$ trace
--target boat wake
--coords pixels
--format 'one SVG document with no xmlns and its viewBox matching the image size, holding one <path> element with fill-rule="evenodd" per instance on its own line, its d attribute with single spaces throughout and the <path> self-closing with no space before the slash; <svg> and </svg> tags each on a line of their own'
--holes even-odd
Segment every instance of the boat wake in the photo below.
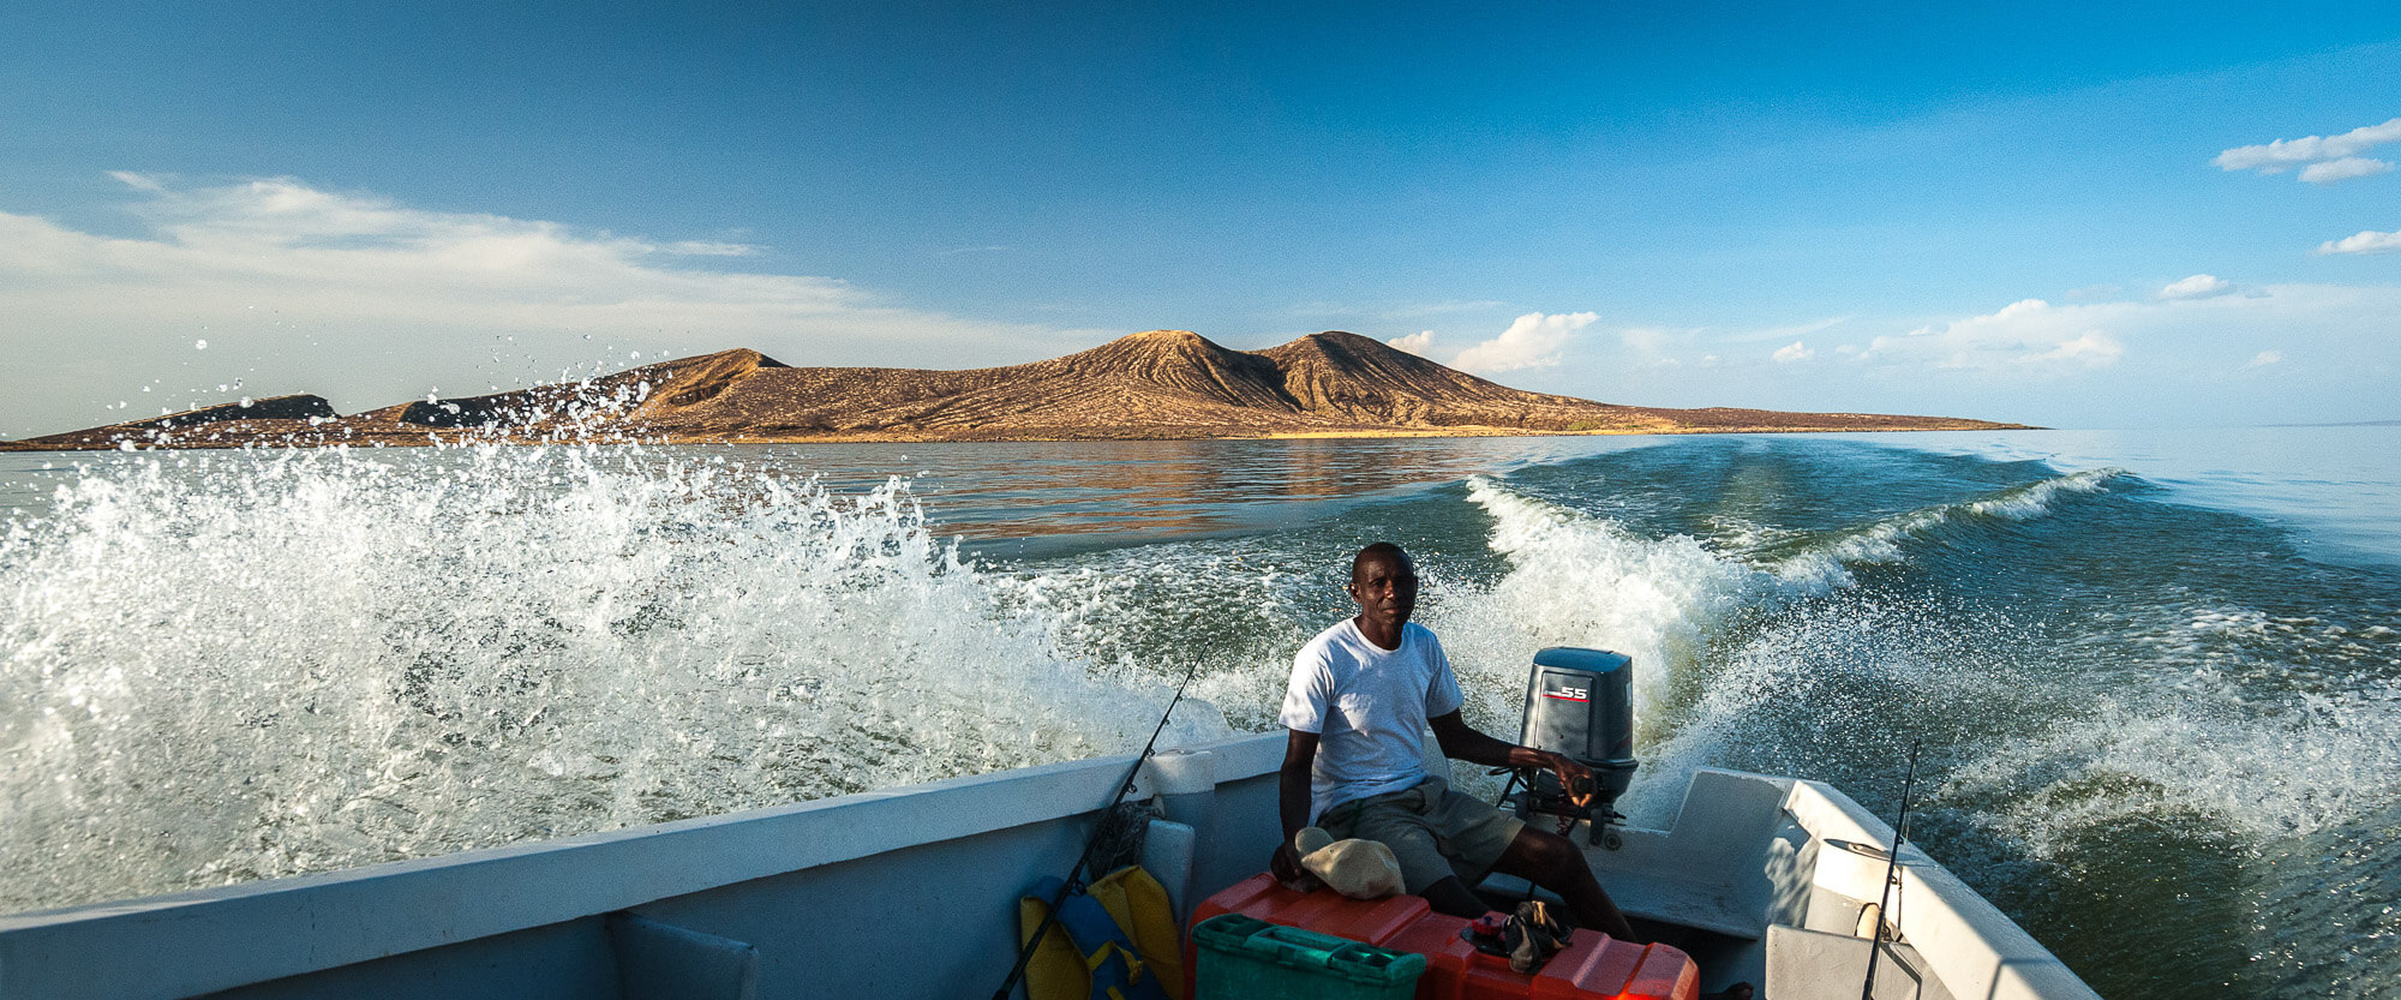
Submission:
<svg viewBox="0 0 2401 1000">
<path fill-rule="evenodd" d="M 1638 728 L 1663 705 L 1680 669 L 1697 659 L 1713 631 L 1731 618 L 1823 587 L 1794 583 L 1720 555 L 1692 537 L 1644 538 L 1611 521 L 1523 495 L 1493 480 L 1477 476 L 1467 482 L 1468 497 L 1492 518 L 1488 546 L 1507 560 L 1509 569 L 1498 580 L 1461 600 L 1449 600 L 1429 611 L 1432 625 L 1444 638 L 1462 678 L 1484 701 L 1486 722 L 1507 724 L 1498 732 L 1514 732 L 1523 697 L 1526 667 L 1536 650 L 1553 644 L 1607 648 L 1634 657 Z M 1637 740 L 1657 737 L 1647 729 Z"/>
<path fill-rule="evenodd" d="M 1161 535 L 1119 491 L 1117 458 L 1050 457 L 1005 480 L 978 481 L 987 452 L 946 481 L 938 504 L 1056 495 L 1123 531 L 978 563 L 936 538 L 909 482 L 858 474 L 842 487 L 779 469 L 829 458 L 741 449 L 548 447 L 107 455 L 0 527 L 0 845 L 0 909 L 64 905 L 591 831 L 1114 751 L 1137 746 L 1188 666 L 1198 675 L 1162 746 L 1274 727 L 1294 648 L 1352 610 L 1340 587 L 1351 552 L 1378 538 L 1408 546 L 1428 579 L 1418 616 L 1444 638 L 1479 728 L 1517 733 L 1528 660 L 1544 645 L 1610 648 L 1635 657 L 1638 778 L 1620 805 L 1639 826 L 1667 826 L 1691 770 L 1712 765 L 1828 780 L 1889 817 L 1910 743 L 1926 745 L 1913 828 L 1929 850 L 2116 995 L 2162 995 L 2145 977 L 2369 996 L 2401 963 L 2401 918 L 2387 911 L 2401 794 L 2401 615 L 2389 577 L 2308 561 L 2283 525 L 2196 505 L 2132 475 L 1778 439 L 1657 444 L 1532 465 L 1460 457 L 1458 467 L 1515 470 L 1252 517 L 1278 490 L 1315 498 L 1353 474 L 1251 472 L 1239 497 L 1192 500 L 1193 510 L 1247 512 L 1242 532 Z M 2124 911 L 2166 915 L 2104 936 L 2081 930 Z M 1190 490 L 1181 464 L 1162 491 Z"/>
<path fill-rule="evenodd" d="M 1788 580 L 1820 580 L 1837 587 L 1852 584 L 1851 566 L 1866 564 L 1892 564 L 1906 561 L 1909 547 L 1962 531 L 1973 532 L 1987 523 L 2026 521 L 2049 516 L 2062 495 L 2097 493 L 2125 473 L 2114 468 L 2078 472 L 2007 487 L 1981 498 L 1914 509 L 1832 531 L 1772 531 L 1743 523 L 1719 538 L 1729 555 L 1770 569 Z"/>
<path fill-rule="evenodd" d="M 1442 607 L 1436 627 L 1482 695 L 1482 723 L 1513 733 L 1522 699 L 1523 665 L 1541 645 L 1609 647 L 1636 658 L 1638 746 L 1645 776 L 1627 801 L 1640 820 L 1662 826 L 1677 804 L 1644 799 L 1641 786 L 1681 787 L 1691 767 L 1713 765 L 1882 783 L 1887 775 L 1858 772 L 1861 760 L 1900 760 L 1911 737 L 1927 738 L 1944 773 L 1936 801 L 2034 860 L 2057 857 L 2124 823 L 2175 815 L 2242 838 L 2295 838 L 2337 827 L 2401 800 L 2382 763 L 2401 756 L 2401 689 L 2377 679 L 2278 694 L 2261 692 L 2257 674 L 2285 677 L 2305 652 L 2346 672 L 2401 661 L 2401 636 L 2376 623 L 2343 627 L 2208 604 L 2160 611 L 2171 621 L 2043 621 L 2027 608 L 1977 599 L 1937 598 L 1906 579 L 1863 587 L 1852 570 L 1865 565 L 1906 567 L 1927 546 L 1974 546 L 2009 524 L 2051 515 L 2063 497 L 2097 493 L 2123 473 L 2102 469 L 2039 480 L 1972 500 L 1932 505 L 1833 530 L 1705 541 L 1684 535 L 1644 538 L 1616 521 L 1529 498 L 1487 478 L 1469 482 L 1468 496 L 1492 517 L 1488 544 L 1510 564 L 1505 575 L 1470 598 Z M 2080 631 L 2093 663 L 2059 661 L 2058 633 Z"/>
</svg>

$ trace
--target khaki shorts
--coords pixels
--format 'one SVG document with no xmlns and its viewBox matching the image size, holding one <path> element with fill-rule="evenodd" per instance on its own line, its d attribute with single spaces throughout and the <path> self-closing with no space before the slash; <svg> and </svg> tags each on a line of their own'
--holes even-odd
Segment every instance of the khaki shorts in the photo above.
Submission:
<svg viewBox="0 0 2401 1000">
<path fill-rule="evenodd" d="M 1455 875 L 1472 888 L 1488 874 L 1525 824 L 1521 820 L 1475 798 L 1449 790 L 1445 781 L 1431 777 L 1413 788 L 1335 804 L 1319 817 L 1318 825 L 1337 839 L 1361 838 L 1386 843 L 1398 860 L 1407 893 L 1420 895 L 1433 883 Z"/>
</svg>

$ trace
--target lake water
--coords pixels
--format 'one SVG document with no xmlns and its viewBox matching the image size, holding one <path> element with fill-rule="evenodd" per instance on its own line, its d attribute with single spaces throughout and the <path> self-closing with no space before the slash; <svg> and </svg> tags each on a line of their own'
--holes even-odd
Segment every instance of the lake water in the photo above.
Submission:
<svg viewBox="0 0 2401 1000">
<path fill-rule="evenodd" d="M 1450 647 L 1476 724 L 1512 736 L 1531 652 L 1557 643 L 1616 649 L 1636 658 L 1641 773 L 1623 806 L 1643 825 L 1665 823 L 1691 767 L 1724 766 L 1827 779 L 1889 816 L 1912 740 L 1925 745 L 1917 839 L 2111 997 L 2181 997 L 2229 986 L 2262 995 L 2372 996 L 2401 978 L 2401 565 L 2401 427 L 2119 432 L 1154 443 L 447 449 L 0 457 L 0 912 L 48 908 L 739 809 L 1137 747 L 1187 666 L 1199 675 L 1167 743 L 1269 729 L 1294 647 L 1349 610 L 1339 588 L 1350 551 L 1379 538 L 1408 546 L 1429 581 L 1419 615 Z"/>
</svg>

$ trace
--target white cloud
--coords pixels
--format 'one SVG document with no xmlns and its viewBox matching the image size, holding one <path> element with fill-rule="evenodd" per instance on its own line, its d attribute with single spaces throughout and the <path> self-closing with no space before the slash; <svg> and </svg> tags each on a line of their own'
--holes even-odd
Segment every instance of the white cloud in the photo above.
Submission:
<svg viewBox="0 0 2401 1000">
<path fill-rule="evenodd" d="M 2124 347 L 2106 333 L 2092 331 L 2061 343 L 2051 350 L 2025 359 L 2032 363 L 2067 361 L 2077 362 L 2090 367 L 2101 367 L 2115 364 L 2124 352 Z"/>
<path fill-rule="evenodd" d="M 1660 355 L 1680 344 L 1693 341 L 1700 330 L 1674 329 L 1652 326 L 1624 328 L 1619 331 L 1620 340 L 1627 349 L 1641 355 L 1655 356 Z"/>
<path fill-rule="evenodd" d="M 2375 254 L 2401 252 L 2401 231 L 2387 233 L 2372 230 L 2362 232 L 2338 241 L 2327 241 L 2316 250 L 2320 254 Z"/>
<path fill-rule="evenodd" d="M 898 306 L 838 279 L 699 267 L 757 254 L 751 244 L 639 239 L 496 215 L 427 211 L 369 195 L 326 191 L 287 177 L 213 186 L 184 186 L 171 177 L 122 173 L 132 212 L 150 231 L 130 238 L 89 234 L 40 217 L 0 212 L 0 315 L 8 316 L 8 366 L 0 366 L 0 436 L 103 422 L 92 401 L 137 380 L 219 401 L 206 388 L 248 373 L 251 390 L 322 392 L 345 410 L 420 396 L 431 382 L 450 392 L 481 392 L 515 378 L 555 377 L 562 367 L 599 362 L 608 343 L 685 353 L 751 345 L 795 364 L 991 364 L 1036 358 L 1106 334 L 979 321 Z M 212 342 L 204 364 L 189 350 L 195 336 Z"/>
<path fill-rule="evenodd" d="M 1554 380 L 1566 391 L 1611 402 L 1663 406 L 1757 406 L 1793 410 L 1945 414 L 2066 426 L 2207 426 L 2223 419 L 2226 394 L 2256 388 L 2268 379 L 2306 390 L 2248 399 L 2262 422 L 2371 420 L 2390 415 L 2392 388 L 2401 377 L 2401 338 L 2395 338 L 2392 317 L 2401 315 L 2401 281 L 2372 284 L 2265 284 L 2241 279 L 2231 294 L 2185 299 L 2155 298 L 2163 281 L 2132 285 L 2111 301 L 2084 303 L 2034 299 L 1906 322 L 1864 314 L 1826 333 L 1762 343 L 1744 343 L 1720 333 L 1661 324 L 1683 367 L 1670 367 L 1587 330 Z M 1816 356 L 1804 364 L 1777 365 L 1771 354 L 1797 340 Z M 2272 366 L 2244 367 L 2268 347 L 2279 353 Z"/>
<path fill-rule="evenodd" d="M 1501 309 L 1506 303 L 1492 300 L 1449 300 L 1443 302 L 1408 304 L 1387 309 L 1383 313 L 1383 318 L 1395 320 Z"/>
<path fill-rule="evenodd" d="M 1334 301 L 1317 301 L 1297 303 L 1289 308 L 1289 314 L 1306 317 L 1344 317 L 1364 322 L 1420 321 L 1426 318 L 1476 312 L 1493 312 L 1504 308 L 1508 304 L 1495 300 L 1445 300 L 1432 302 L 1377 303 Z"/>
<path fill-rule="evenodd" d="M 1985 371 L 2069 371 L 2105 367 L 2116 363 L 2125 352 L 2121 342 L 2098 324 L 2127 305 L 2054 307 L 2041 299 L 2025 299 L 1988 314 L 1920 328 L 1900 337 L 1877 336 L 1858 357 L 1883 364 L 1926 365 L 1934 368 Z"/>
<path fill-rule="evenodd" d="M 1843 315 L 1772 327 L 1727 329 L 1706 327 L 1631 326 L 1613 330 L 1631 362 L 1665 365 L 1697 364 L 1714 367 L 1763 368 L 1770 362 L 1785 364 L 1814 359 L 1818 352 L 1805 344 L 1807 337 L 1853 321 L 1855 316 Z M 1713 353 L 1697 361 L 1686 360 L 1714 348 L 1722 350 L 1763 342 L 1786 344 L 1780 348 L 1760 348 L 1765 355 L 1748 348 L 1737 350 L 1730 360 Z"/>
<path fill-rule="evenodd" d="M 150 176 L 127 171 L 109 171 L 108 175 L 122 183 L 137 190 L 157 192 L 164 190 L 163 185 L 156 179 Z"/>
<path fill-rule="evenodd" d="M 1415 334 L 1392 338 L 1386 341 L 1387 345 L 1418 356 L 1426 356 L 1431 346 L 1434 334 L 1430 329 Z"/>
<path fill-rule="evenodd" d="M 2314 163 L 2302 169 L 2298 176 L 2299 180 L 2315 184 L 2331 184 L 2346 180 L 2391 172 L 2396 168 L 2393 163 L 2376 159 L 2357 157 L 2345 157 L 2338 159 Z"/>
<path fill-rule="evenodd" d="M 2157 294 L 2161 299 L 2180 299 L 2203 298 L 2224 294 L 2233 290 L 2233 283 L 2207 274 L 2196 274 L 2164 286 Z"/>
<path fill-rule="evenodd" d="M 1990 314 L 1923 326 L 1905 335 L 1877 337 L 1856 360 L 1862 365 L 1912 382 L 1940 374 L 1960 387 L 2034 386 L 2073 375 L 2105 371 L 2114 384 L 2158 388 L 2182 379 L 2207 379 L 2239 365 L 2287 364 L 2283 350 L 2260 352 L 2257 343 L 2268 336 L 2308 347 L 2311 357 L 2346 358 L 2340 373 L 2322 370 L 2311 374 L 2337 380 L 2388 380 L 2396 369 L 2389 317 L 2401 314 L 2401 285 L 2292 285 L 2248 286 L 2243 294 L 2191 299 L 2141 300 L 2058 306 L 2036 299 L 2023 300 Z"/>
<path fill-rule="evenodd" d="M 1452 360 L 1451 366 L 1472 372 L 1495 373 L 1528 368 L 1557 366 L 1560 362 L 1560 351 L 1575 332 L 1593 323 L 1598 316 L 1592 312 L 1547 315 L 1539 312 L 1521 315 L 1498 337 L 1469 347 Z"/>
<path fill-rule="evenodd" d="M 1736 341 L 1770 341 L 1781 340 L 1787 337 L 1804 337 L 1815 334 L 1850 321 L 1854 316 L 1844 315 L 1806 322 L 1733 334 L 1725 339 Z"/>
<path fill-rule="evenodd" d="M 2401 140 L 2401 116 L 2380 124 L 2362 127 L 2333 137 L 2310 136 L 2224 150 L 2212 161 L 2226 171 L 2256 170 L 2264 174 L 2281 173 L 2299 164 L 2340 160 L 2385 143 Z"/>
<path fill-rule="evenodd" d="M 693 256 L 751 256 L 759 254 L 762 248 L 748 244 L 700 241 L 678 241 L 659 248 L 656 252 Z"/>
</svg>

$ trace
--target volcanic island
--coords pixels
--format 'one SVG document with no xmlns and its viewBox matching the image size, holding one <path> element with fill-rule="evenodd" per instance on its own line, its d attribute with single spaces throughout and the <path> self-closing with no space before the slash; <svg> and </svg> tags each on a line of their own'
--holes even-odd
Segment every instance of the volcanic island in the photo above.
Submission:
<svg viewBox="0 0 2401 1000">
<path fill-rule="evenodd" d="M 424 399 L 342 416 L 321 395 L 297 394 L 230 403 L 152 418 L 0 443 L 0 450 L 26 451 L 273 446 L 416 446 L 484 441 L 710 443 L 1136 440 L 1302 437 L 1458 436 L 2027 429 L 2027 425 L 1958 418 L 1858 413 L 1809 413 L 1721 407 L 1678 409 L 1621 405 L 1510 388 L 1352 333 L 1329 330 L 1259 351 L 1232 350 L 1190 331 L 1158 330 L 1129 335 L 1085 351 L 1034 363 L 969 370 L 788 366 L 749 348 L 707 353 L 588 378 L 478 396 Z"/>
</svg>

